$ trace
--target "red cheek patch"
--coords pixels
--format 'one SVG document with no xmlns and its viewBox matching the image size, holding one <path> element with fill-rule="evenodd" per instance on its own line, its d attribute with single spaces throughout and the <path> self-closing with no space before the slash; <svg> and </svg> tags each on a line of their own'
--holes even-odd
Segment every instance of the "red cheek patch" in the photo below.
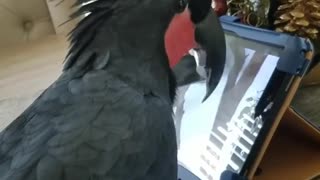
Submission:
<svg viewBox="0 0 320 180">
<path fill-rule="evenodd" d="M 165 35 L 165 46 L 167 54 L 169 59 L 170 65 L 172 67 L 177 64 L 182 57 L 183 56 L 188 53 L 188 51 L 196 46 L 196 43 L 194 37 L 194 26 L 190 19 L 190 15 L 188 10 L 186 10 L 182 13 L 176 15 L 171 22 L 167 31 Z"/>
</svg>

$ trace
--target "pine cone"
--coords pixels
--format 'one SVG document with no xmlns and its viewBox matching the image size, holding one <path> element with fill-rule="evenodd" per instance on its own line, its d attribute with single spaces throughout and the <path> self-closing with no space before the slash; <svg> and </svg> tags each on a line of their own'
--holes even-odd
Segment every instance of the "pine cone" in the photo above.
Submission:
<svg viewBox="0 0 320 180">
<path fill-rule="evenodd" d="M 275 28 L 276 26 L 276 31 L 281 32 L 285 32 L 291 34 L 296 35 L 314 40 L 319 38 L 320 20 L 320 0 L 307 0 L 309 1 L 301 0 L 280 0 L 280 5 L 275 13 L 276 19 L 274 22 Z"/>
</svg>

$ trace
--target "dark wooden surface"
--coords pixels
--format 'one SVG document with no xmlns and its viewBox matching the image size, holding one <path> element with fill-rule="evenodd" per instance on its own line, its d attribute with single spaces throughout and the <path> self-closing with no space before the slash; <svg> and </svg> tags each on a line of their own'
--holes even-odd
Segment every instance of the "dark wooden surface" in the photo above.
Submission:
<svg viewBox="0 0 320 180">
<path fill-rule="evenodd" d="M 311 121 L 320 125 L 320 85 L 315 85 L 317 86 L 312 86 L 300 88 L 296 94 L 296 95 L 292 103 L 292 106 L 300 113 Z"/>
</svg>

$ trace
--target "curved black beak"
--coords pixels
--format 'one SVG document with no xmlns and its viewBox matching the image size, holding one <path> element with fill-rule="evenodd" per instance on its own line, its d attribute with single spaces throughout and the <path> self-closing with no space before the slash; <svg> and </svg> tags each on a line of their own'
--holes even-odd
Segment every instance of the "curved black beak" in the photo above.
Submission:
<svg viewBox="0 0 320 180">
<path fill-rule="evenodd" d="M 210 96 L 217 86 L 221 78 L 223 73 L 226 60 L 226 45 L 224 32 L 217 16 L 214 11 L 209 11 L 206 17 L 201 21 L 196 24 L 195 33 L 195 38 L 197 42 L 206 53 L 206 63 L 205 67 L 207 74 L 207 91 L 205 96 L 203 100 L 204 101 Z"/>
<path fill-rule="evenodd" d="M 188 8 L 190 12 L 190 17 L 191 21 L 195 24 L 195 39 L 199 46 L 199 49 L 204 50 L 206 56 L 204 64 L 206 73 L 206 94 L 203 100 L 204 101 L 210 96 L 217 86 L 223 74 L 224 69 L 226 60 L 226 42 L 224 32 L 219 20 L 217 16 L 213 10 L 211 6 L 212 0 L 188 0 Z M 191 55 L 185 55 L 182 59 L 173 69 L 174 72 L 177 78 L 178 85 L 184 85 L 203 78 L 198 74 L 196 70 L 197 66 L 194 59 Z"/>
</svg>

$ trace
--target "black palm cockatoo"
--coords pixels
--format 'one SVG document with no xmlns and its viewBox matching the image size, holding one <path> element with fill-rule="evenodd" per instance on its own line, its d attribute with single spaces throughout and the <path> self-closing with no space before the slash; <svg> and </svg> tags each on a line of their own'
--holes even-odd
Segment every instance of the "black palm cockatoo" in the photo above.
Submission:
<svg viewBox="0 0 320 180">
<path fill-rule="evenodd" d="M 197 25 L 204 19 L 210 10 L 211 0 L 191 0 L 187 2 L 183 0 L 77 0 L 77 5 L 81 6 L 74 16 L 90 12 L 76 27 L 70 34 L 71 47 L 66 58 L 64 69 L 60 77 L 37 98 L 23 113 L 0 133 L 0 180 L 177 180 L 177 152 L 174 123 L 172 117 L 172 107 L 175 91 L 175 79 L 169 67 L 164 45 L 164 34 L 173 16 L 184 9 L 187 4 L 190 11 L 192 21 Z"/>
</svg>

